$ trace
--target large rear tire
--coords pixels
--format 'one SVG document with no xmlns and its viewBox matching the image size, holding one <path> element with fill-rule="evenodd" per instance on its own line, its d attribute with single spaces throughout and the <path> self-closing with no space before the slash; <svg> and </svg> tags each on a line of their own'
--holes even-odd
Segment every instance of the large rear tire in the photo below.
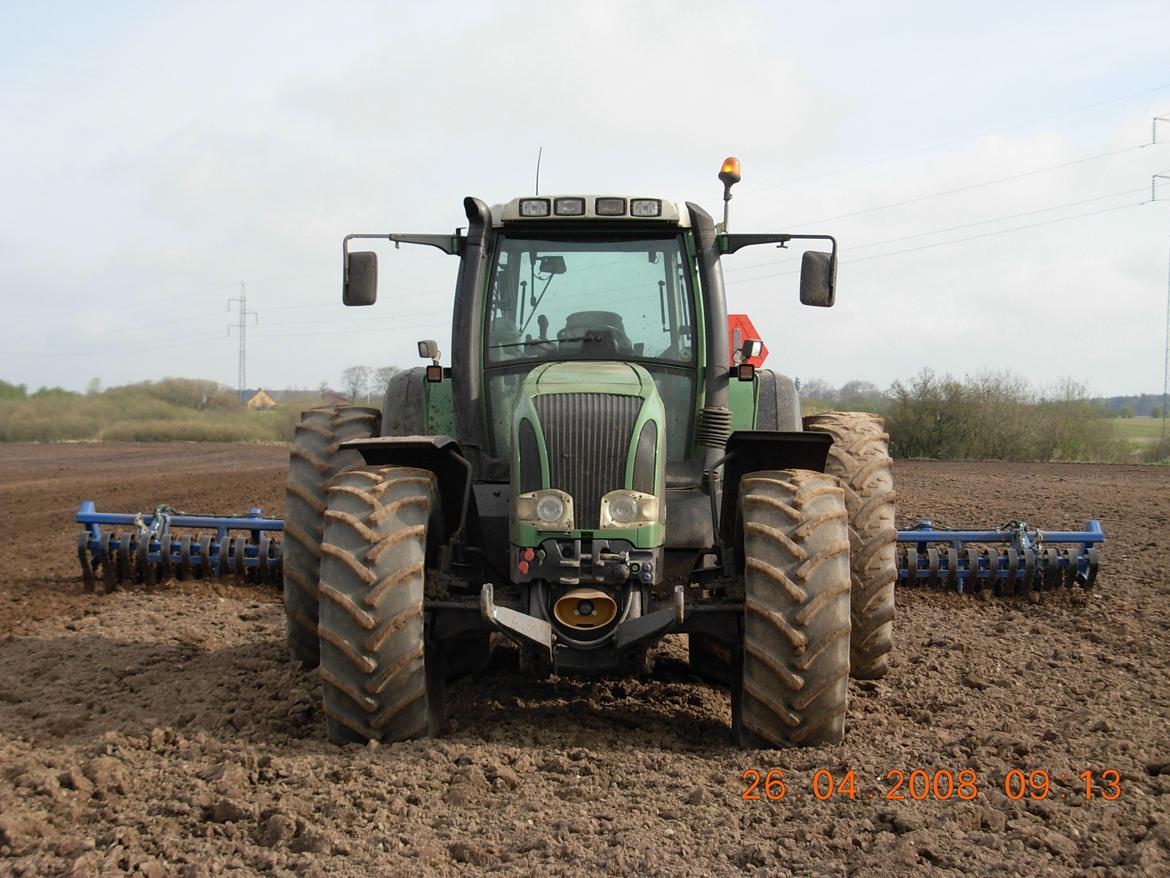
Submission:
<svg viewBox="0 0 1170 878">
<path fill-rule="evenodd" d="M 801 412 L 798 392 L 794 381 L 788 376 L 765 369 L 757 370 L 759 385 L 757 401 L 756 429 L 770 431 L 801 431 Z"/>
<path fill-rule="evenodd" d="M 398 371 L 393 375 L 388 384 L 383 399 L 383 411 L 382 436 L 426 435 L 432 432 L 427 426 L 426 407 L 424 396 L 425 378 L 425 367 L 414 367 Z"/>
<path fill-rule="evenodd" d="M 812 471 L 784 470 L 751 473 L 741 480 L 739 502 L 744 538 L 745 619 L 741 678 L 733 689 L 733 731 L 742 746 L 768 748 L 841 742 L 844 733 L 849 667 L 849 542 L 844 493 L 836 478 Z"/>
<path fill-rule="evenodd" d="M 318 618 L 318 588 L 324 515 L 326 504 L 325 486 L 335 475 L 362 465 L 364 461 L 358 452 L 338 449 L 339 442 L 379 435 L 380 415 L 377 409 L 353 406 L 332 406 L 305 411 L 296 427 L 286 487 L 284 532 L 283 587 L 287 640 L 295 656 L 306 667 L 316 667 L 319 661 Z"/>
<path fill-rule="evenodd" d="M 397 741 L 439 732 L 443 699 L 431 691 L 442 676 L 427 655 L 423 612 L 428 536 L 439 537 L 439 506 L 435 476 L 430 471 L 403 467 L 364 467 L 339 475 L 329 486 L 321 564 L 320 665 L 328 737 L 335 742 Z"/>
<path fill-rule="evenodd" d="M 851 675 L 858 679 L 879 679 L 888 673 L 895 617 L 896 547 L 895 495 L 888 436 L 880 416 L 862 412 L 829 412 L 808 417 L 804 422 L 808 430 L 829 433 L 833 439 L 825 471 L 840 478 L 844 488 L 850 528 L 852 593 Z"/>
</svg>

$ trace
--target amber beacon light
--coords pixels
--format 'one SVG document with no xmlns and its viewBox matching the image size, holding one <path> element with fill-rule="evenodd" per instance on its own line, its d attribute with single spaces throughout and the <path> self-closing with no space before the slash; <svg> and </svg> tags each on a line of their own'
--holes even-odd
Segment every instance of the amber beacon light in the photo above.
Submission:
<svg viewBox="0 0 1170 878">
<path fill-rule="evenodd" d="M 724 214 L 721 232 L 726 234 L 728 228 L 729 202 L 732 197 L 730 188 L 741 180 L 741 168 L 739 159 L 733 156 L 729 156 L 723 162 L 718 177 L 724 185 Z"/>
<path fill-rule="evenodd" d="M 729 199 L 729 193 L 730 187 L 741 180 L 741 168 L 739 159 L 733 156 L 725 158 L 718 176 L 725 186 L 725 191 Z"/>
</svg>

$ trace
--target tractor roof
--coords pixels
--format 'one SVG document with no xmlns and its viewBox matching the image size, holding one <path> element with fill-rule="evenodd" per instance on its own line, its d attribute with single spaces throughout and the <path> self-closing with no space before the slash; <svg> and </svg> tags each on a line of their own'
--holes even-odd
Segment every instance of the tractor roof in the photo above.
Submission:
<svg viewBox="0 0 1170 878">
<path fill-rule="evenodd" d="M 680 210 L 674 202 L 659 197 L 647 196 L 578 195 L 527 196 L 515 198 L 505 204 L 492 207 L 493 224 L 498 227 L 505 223 L 590 221 L 660 223 L 689 228 L 689 213 Z"/>
</svg>

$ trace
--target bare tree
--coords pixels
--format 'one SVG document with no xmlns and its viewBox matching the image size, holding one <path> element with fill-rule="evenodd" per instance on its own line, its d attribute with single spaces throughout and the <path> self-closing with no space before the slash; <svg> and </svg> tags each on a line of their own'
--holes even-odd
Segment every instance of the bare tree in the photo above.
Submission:
<svg viewBox="0 0 1170 878">
<path fill-rule="evenodd" d="M 799 390 L 802 399 L 815 400 L 826 403 L 835 403 L 837 394 L 836 389 L 821 378 L 811 378 L 802 381 Z"/>
<path fill-rule="evenodd" d="M 373 382 L 373 391 L 379 395 L 384 395 L 393 377 L 398 373 L 399 369 L 393 366 L 377 368 L 374 373 Z"/>
<path fill-rule="evenodd" d="M 351 402 L 357 402 L 359 397 L 365 394 L 369 387 L 371 369 L 367 366 L 356 365 L 348 368 L 343 372 L 342 384 L 348 393 Z"/>
<path fill-rule="evenodd" d="M 883 401 L 884 395 L 880 388 L 871 382 L 862 380 L 851 380 L 842 385 L 837 391 L 837 402 L 844 406 L 853 406 L 874 405 Z"/>
</svg>

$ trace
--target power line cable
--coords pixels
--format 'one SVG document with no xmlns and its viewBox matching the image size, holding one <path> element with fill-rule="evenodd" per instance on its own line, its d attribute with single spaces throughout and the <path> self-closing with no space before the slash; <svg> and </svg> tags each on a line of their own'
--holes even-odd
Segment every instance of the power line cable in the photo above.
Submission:
<svg viewBox="0 0 1170 878">
<path fill-rule="evenodd" d="M 1148 201 L 1141 201 L 1053 219 L 1042 222 L 988 232 L 983 234 L 971 236 L 909 248 L 850 259 L 842 260 L 842 264 L 850 264 L 878 259 L 966 242 L 1031 229 L 1144 205 Z M 798 274 L 798 269 L 735 280 L 727 281 L 726 285 L 741 283 L 770 278 Z"/>
<path fill-rule="evenodd" d="M 1024 172 L 912 198 L 842 214 L 791 224 L 805 226 L 858 216 L 929 200 L 1024 178 L 1046 172 L 1111 157 L 1140 149 L 1150 144 L 1142 144 L 1052 165 Z"/>
<path fill-rule="evenodd" d="M 850 245 L 851 251 L 905 241 L 1009 220 L 1110 199 L 1147 191 L 1143 187 L 1080 200 L 963 224 L 920 232 L 883 240 Z M 783 259 L 760 262 L 749 266 L 731 268 L 724 271 L 725 275 L 741 271 L 762 268 L 794 262 L 794 258 Z M 742 278 L 742 280 L 750 280 L 755 278 Z"/>
<path fill-rule="evenodd" d="M 774 189 L 871 167 L 901 158 L 1013 130 L 1123 101 L 1128 99 L 1158 92 L 1170 88 L 1170 83 L 1157 86 L 1033 119 L 941 142 L 917 147 L 887 156 L 839 168 L 749 189 L 740 195 L 749 195 Z"/>
</svg>

